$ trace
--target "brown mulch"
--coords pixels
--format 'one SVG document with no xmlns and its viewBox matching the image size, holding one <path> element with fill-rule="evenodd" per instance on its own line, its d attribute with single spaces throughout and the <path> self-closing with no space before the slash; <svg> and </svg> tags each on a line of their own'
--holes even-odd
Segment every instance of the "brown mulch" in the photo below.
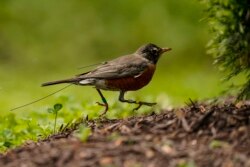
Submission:
<svg viewBox="0 0 250 167">
<path fill-rule="evenodd" d="M 31 142 L 19 148 L 10 151 L 4 155 L 0 155 L 0 166 L 11 167 L 21 166 L 26 167 L 40 166 L 49 167 L 92 166 L 110 166 L 139 167 L 143 166 L 152 167 L 163 167 L 167 166 L 172 167 L 176 166 L 183 167 L 192 167 L 196 166 L 203 167 L 239 167 L 250 166 L 250 104 L 241 102 L 235 105 L 231 103 L 216 104 L 199 104 L 191 102 L 191 104 L 185 107 L 177 109 L 163 111 L 159 114 L 152 113 L 151 115 L 124 119 L 110 120 L 105 119 L 101 120 L 85 121 L 85 124 L 92 129 L 92 133 L 86 142 L 82 142 L 72 135 L 73 129 L 64 129 L 62 133 L 54 135 L 45 140 L 35 143 Z"/>
</svg>

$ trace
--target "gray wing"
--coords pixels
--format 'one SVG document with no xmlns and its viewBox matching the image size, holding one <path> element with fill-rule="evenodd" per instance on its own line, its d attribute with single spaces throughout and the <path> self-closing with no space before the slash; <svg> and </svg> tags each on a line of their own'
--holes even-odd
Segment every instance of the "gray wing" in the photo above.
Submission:
<svg viewBox="0 0 250 167">
<path fill-rule="evenodd" d="M 147 66 L 147 60 L 140 56 L 136 55 L 126 55 L 113 60 L 109 61 L 104 64 L 99 66 L 95 69 L 91 71 L 79 75 L 76 77 L 80 79 L 95 78 L 110 79 L 114 78 L 118 78 L 134 76 L 140 75 L 145 69 Z"/>
</svg>

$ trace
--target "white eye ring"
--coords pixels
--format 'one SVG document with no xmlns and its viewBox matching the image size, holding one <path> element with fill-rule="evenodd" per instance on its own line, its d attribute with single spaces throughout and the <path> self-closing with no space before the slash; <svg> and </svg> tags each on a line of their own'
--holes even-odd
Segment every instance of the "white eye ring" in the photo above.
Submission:
<svg viewBox="0 0 250 167">
<path fill-rule="evenodd" d="M 158 50 L 157 48 L 153 48 L 152 51 L 156 53 Z"/>
</svg>

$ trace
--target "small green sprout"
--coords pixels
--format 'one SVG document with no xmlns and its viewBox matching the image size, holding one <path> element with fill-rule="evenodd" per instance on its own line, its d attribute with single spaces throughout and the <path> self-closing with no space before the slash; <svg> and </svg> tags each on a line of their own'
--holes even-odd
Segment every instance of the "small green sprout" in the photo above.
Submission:
<svg viewBox="0 0 250 167">
<path fill-rule="evenodd" d="M 50 113 L 55 114 L 54 127 L 54 134 L 56 130 L 55 131 L 56 127 L 57 119 L 58 111 L 62 109 L 63 105 L 58 103 L 54 105 L 53 108 L 48 108 L 47 112 L 48 111 Z"/>
<path fill-rule="evenodd" d="M 176 166 L 181 167 L 196 167 L 195 162 L 192 160 L 187 161 L 179 162 L 180 163 Z"/>
<path fill-rule="evenodd" d="M 79 128 L 74 134 L 74 136 L 78 138 L 83 142 L 87 141 L 87 140 L 91 133 L 91 129 L 90 128 L 85 126 L 86 125 L 81 124 L 79 127 Z"/>
<path fill-rule="evenodd" d="M 212 149 L 220 148 L 226 146 L 226 142 L 221 141 L 217 140 L 214 140 L 210 142 L 209 147 Z"/>
</svg>

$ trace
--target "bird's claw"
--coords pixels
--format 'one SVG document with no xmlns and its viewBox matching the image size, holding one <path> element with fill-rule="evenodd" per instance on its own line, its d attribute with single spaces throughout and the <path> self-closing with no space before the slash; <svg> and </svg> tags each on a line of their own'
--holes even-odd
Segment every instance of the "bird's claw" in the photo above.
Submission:
<svg viewBox="0 0 250 167">
<path fill-rule="evenodd" d="M 96 102 L 98 105 L 106 107 L 105 108 L 105 110 L 101 113 L 99 117 L 103 117 L 106 113 L 108 110 L 108 104 L 104 103 Z"/>
<path fill-rule="evenodd" d="M 138 106 L 132 110 L 135 111 L 139 109 L 141 109 L 139 108 L 143 105 L 150 106 L 150 107 L 155 105 L 158 103 L 154 103 L 142 102 L 138 102 L 138 104 L 137 102 Z"/>
<path fill-rule="evenodd" d="M 103 103 L 97 102 L 95 103 L 101 106 L 107 106 Z"/>
<path fill-rule="evenodd" d="M 143 104 L 139 104 L 136 108 L 133 109 L 133 111 L 137 111 L 142 105 Z"/>
</svg>

